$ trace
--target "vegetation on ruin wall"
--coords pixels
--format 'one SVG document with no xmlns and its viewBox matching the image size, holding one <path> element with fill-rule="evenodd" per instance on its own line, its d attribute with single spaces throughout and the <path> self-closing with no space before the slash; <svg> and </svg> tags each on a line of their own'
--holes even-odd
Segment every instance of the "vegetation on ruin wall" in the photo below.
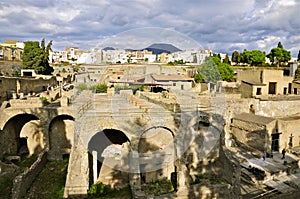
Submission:
<svg viewBox="0 0 300 199">
<path fill-rule="evenodd" d="M 195 176 L 195 179 L 190 182 L 191 185 L 203 183 L 204 184 L 222 184 L 227 182 L 222 178 L 218 176 L 206 175 L 199 174 Z"/>
<path fill-rule="evenodd" d="M 101 183 L 97 183 L 99 184 L 93 184 L 88 191 L 88 198 L 91 199 L 110 199 L 108 198 L 117 199 L 128 199 L 132 198 L 131 190 L 129 186 L 125 187 L 121 189 L 115 190 L 116 189 L 111 189 L 107 186 L 106 186 Z"/>
<path fill-rule="evenodd" d="M 170 193 L 174 191 L 174 188 L 170 180 L 169 180 L 165 178 L 164 179 L 150 182 L 147 183 L 142 186 L 142 191 L 150 195 L 160 196 L 159 195 Z"/>
</svg>

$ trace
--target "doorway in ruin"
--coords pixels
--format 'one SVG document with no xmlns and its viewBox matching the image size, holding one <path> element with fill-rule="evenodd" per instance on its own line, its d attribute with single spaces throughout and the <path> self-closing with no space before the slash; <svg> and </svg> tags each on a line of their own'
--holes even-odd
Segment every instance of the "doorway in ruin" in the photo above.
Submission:
<svg viewBox="0 0 300 199">
<path fill-rule="evenodd" d="M 0 158 L 2 159 L 6 157 L 7 156 L 25 156 L 29 155 L 28 144 L 28 139 L 29 139 L 33 138 L 31 136 L 35 134 L 35 132 L 28 132 L 27 134 L 21 133 L 22 128 L 28 123 L 32 121 L 39 121 L 38 117 L 32 114 L 19 114 L 9 119 L 4 126 L 3 130 L 0 134 Z"/>
<path fill-rule="evenodd" d="M 125 187 L 129 184 L 129 166 L 128 155 L 130 151 L 130 141 L 128 137 L 122 131 L 114 129 L 105 129 L 96 133 L 90 140 L 88 144 L 89 158 L 89 164 L 90 172 L 89 176 L 90 180 L 90 184 L 101 183 L 105 185 L 110 186 L 110 188 L 117 189 Z"/>
<path fill-rule="evenodd" d="M 269 90 L 268 94 L 276 94 L 276 90 L 277 84 L 276 82 L 269 82 Z"/>
<path fill-rule="evenodd" d="M 166 178 L 171 180 L 172 173 L 176 173 L 175 161 L 176 159 L 176 154 L 174 142 L 174 133 L 170 129 L 165 127 L 160 126 L 158 127 L 152 127 L 146 130 L 141 134 L 138 147 L 140 166 L 140 171 L 141 183 L 143 184 L 164 179 Z"/>
<path fill-rule="evenodd" d="M 279 143 L 280 133 L 275 133 L 277 134 L 272 134 L 272 137 L 271 150 L 274 151 L 278 152 L 279 150 Z"/>
<path fill-rule="evenodd" d="M 69 154 L 74 141 L 75 125 L 74 119 L 72 116 L 68 115 L 60 115 L 56 117 L 50 122 L 49 129 L 49 154 L 51 158 L 58 159 L 62 159 L 64 155 Z"/>
</svg>

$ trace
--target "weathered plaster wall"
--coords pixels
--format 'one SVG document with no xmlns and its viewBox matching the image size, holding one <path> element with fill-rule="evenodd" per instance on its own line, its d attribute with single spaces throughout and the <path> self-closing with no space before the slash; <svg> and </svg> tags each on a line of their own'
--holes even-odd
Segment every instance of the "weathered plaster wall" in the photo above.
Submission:
<svg viewBox="0 0 300 199">
<path fill-rule="evenodd" d="M 29 152 L 29 156 L 33 155 L 34 154 L 39 154 L 44 148 L 44 142 L 42 129 L 42 125 L 40 121 L 38 120 L 33 120 L 25 124 L 21 130 L 20 135 L 21 138 L 26 138 L 27 140 L 27 147 Z"/>
<path fill-rule="evenodd" d="M 298 117 L 296 117 L 294 118 L 279 119 L 278 122 L 278 132 L 283 134 L 280 134 L 279 148 L 280 152 L 283 148 L 290 148 L 289 142 L 290 144 L 290 139 L 291 133 L 293 137 L 292 141 L 292 145 L 293 147 L 298 146 L 300 146 L 300 131 L 299 133 L 300 125 L 300 118 Z"/>
</svg>

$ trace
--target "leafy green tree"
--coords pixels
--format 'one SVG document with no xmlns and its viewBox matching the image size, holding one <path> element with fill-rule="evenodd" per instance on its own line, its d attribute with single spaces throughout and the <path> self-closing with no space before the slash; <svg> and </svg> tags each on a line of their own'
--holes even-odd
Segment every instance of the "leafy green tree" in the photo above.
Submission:
<svg viewBox="0 0 300 199">
<path fill-rule="evenodd" d="M 217 68 L 220 74 L 223 81 L 231 81 L 233 79 L 234 75 L 234 71 L 232 67 L 230 67 L 232 66 L 226 63 L 219 63 L 221 64 L 217 65 Z"/>
<path fill-rule="evenodd" d="M 203 82 L 204 79 L 203 78 L 201 74 L 202 73 L 197 73 L 196 75 L 195 73 L 194 79 L 196 83 L 199 83 Z"/>
<path fill-rule="evenodd" d="M 224 57 L 223 63 L 229 64 L 230 65 L 231 64 L 228 54 L 226 54 L 225 59 Z"/>
<path fill-rule="evenodd" d="M 279 65 L 283 65 L 282 64 L 287 62 L 291 59 L 291 55 L 290 51 L 288 51 L 282 47 L 284 46 L 279 41 L 277 48 L 272 48 L 270 52 L 267 56 L 270 60 L 272 63 L 273 65 L 276 62 L 278 62 Z"/>
<path fill-rule="evenodd" d="M 45 43 L 44 38 L 41 42 L 41 46 L 40 46 L 38 41 L 29 41 L 25 42 L 25 45 L 24 50 L 22 56 L 23 61 L 22 64 L 22 68 L 25 69 L 34 69 L 36 73 L 41 74 L 49 75 L 53 72 L 53 68 L 50 66 L 48 61 L 50 48 L 51 49 L 52 42 L 51 40 L 45 48 Z"/>
<path fill-rule="evenodd" d="M 297 60 L 300 61 L 300 51 L 299 49 Z"/>
<path fill-rule="evenodd" d="M 228 81 L 232 79 L 233 79 L 234 73 L 234 71 L 230 65 L 225 63 L 222 63 L 221 60 L 218 55 L 214 55 L 206 59 L 205 63 L 201 64 L 198 68 L 198 74 L 200 75 L 195 76 L 195 80 L 196 82 L 202 80 L 206 81 L 207 82 L 216 82 L 221 80 Z"/>
<path fill-rule="evenodd" d="M 240 63 L 240 55 L 238 51 L 234 51 L 232 54 L 232 60 L 231 58 L 232 62 L 238 63 L 236 64 Z"/>
<path fill-rule="evenodd" d="M 259 50 L 244 50 L 244 51 L 241 55 L 241 62 L 249 64 L 255 66 L 262 65 L 265 61 L 265 57 L 266 57 L 265 53 Z"/>
</svg>

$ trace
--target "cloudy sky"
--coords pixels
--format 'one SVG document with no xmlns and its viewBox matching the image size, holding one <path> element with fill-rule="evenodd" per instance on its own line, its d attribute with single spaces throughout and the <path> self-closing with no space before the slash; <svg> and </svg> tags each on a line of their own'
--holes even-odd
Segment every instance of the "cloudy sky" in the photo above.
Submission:
<svg viewBox="0 0 300 199">
<path fill-rule="evenodd" d="M 15 39 L 21 41 L 46 39 L 46 41 L 53 40 L 53 49 L 62 49 L 66 46 L 77 46 L 81 49 L 87 49 L 109 45 L 120 48 L 142 48 L 154 43 L 162 42 L 171 43 L 180 48 L 201 48 L 210 49 L 216 52 L 227 52 L 231 54 L 234 50 L 243 51 L 243 49 L 258 49 L 269 53 L 270 49 L 277 46 L 277 42 L 281 41 L 286 49 L 290 50 L 295 58 L 300 50 L 300 0 L 175 0 L 45 0 L 0 0 L 0 43 L 8 39 Z"/>
</svg>

